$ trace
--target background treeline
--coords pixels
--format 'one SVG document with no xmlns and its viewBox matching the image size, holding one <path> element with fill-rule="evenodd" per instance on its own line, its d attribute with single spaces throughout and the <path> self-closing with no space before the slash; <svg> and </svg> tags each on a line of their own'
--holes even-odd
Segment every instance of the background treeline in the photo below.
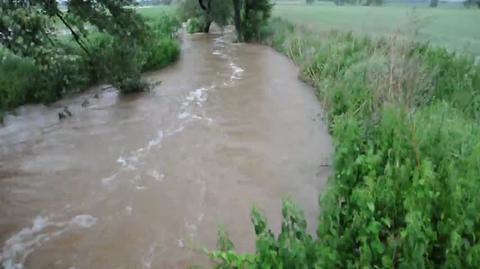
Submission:
<svg viewBox="0 0 480 269">
<path fill-rule="evenodd" d="M 181 20 L 186 21 L 187 25 L 187 31 L 190 33 L 200 32 L 209 33 L 210 25 L 214 22 L 221 27 L 231 24 L 235 26 L 238 40 L 248 42 L 260 40 L 260 30 L 266 25 L 267 21 L 271 14 L 273 3 L 268 0 L 199 0 L 184 0 L 179 2 L 179 15 Z"/>
<path fill-rule="evenodd" d="M 124 93 L 145 89 L 146 84 L 142 82 L 140 76 L 142 71 L 160 68 L 174 61 L 179 56 L 179 46 L 174 36 L 179 24 L 172 13 L 163 12 L 155 21 L 147 21 L 132 8 L 133 1 L 124 0 L 120 1 L 101 0 L 96 3 L 73 0 L 67 2 L 65 7 L 60 7 L 56 1 L 23 0 L 21 1 L 1 1 L 0 6 L 0 91 L 0 117 L 6 111 L 26 103 L 48 103 L 56 100 L 63 96 L 77 92 L 94 83 L 103 82 L 112 84 Z"/>
<path fill-rule="evenodd" d="M 257 238 L 255 253 L 237 254 L 225 230 L 220 231 L 218 251 L 208 252 L 217 263 L 218 268 L 478 268 L 480 264 L 480 165 L 480 69 L 470 58 L 394 35 L 386 38 L 374 39 L 336 32 L 320 34 L 313 30 L 293 25 L 280 19 L 274 19 L 262 31 L 262 41 L 293 59 L 301 68 L 301 78 L 315 86 L 326 113 L 329 127 L 335 142 L 332 174 L 327 188 L 321 196 L 317 232 L 315 236 L 308 233 L 303 213 L 289 200 L 284 201 L 282 213 L 283 219 L 280 234 L 276 235 L 269 229 L 267 221 L 259 209 L 253 209 L 251 216 Z"/>
</svg>

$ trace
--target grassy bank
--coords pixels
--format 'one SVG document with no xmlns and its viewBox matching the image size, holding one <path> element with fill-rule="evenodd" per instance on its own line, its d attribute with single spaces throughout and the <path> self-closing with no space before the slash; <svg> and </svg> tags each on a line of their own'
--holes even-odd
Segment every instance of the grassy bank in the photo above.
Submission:
<svg viewBox="0 0 480 269">
<path fill-rule="evenodd" d="M 234 252 L 233 245 L 224 231 L 220 232 L 219 251 L 209 253 L 218 263 L 218 268 L 477 268 L 480 264 L 480 179 L 480 128 L 477 123 L 480 116 L 480 69 L 468 58 L 450 53 L 446 50 L 416 43 L 396 36 L 375 40 L 346 33 L 333 32 L 320 34 L 304 27 L 296 27 L 286 21 L 273 20 L 268 29 L 264 29 L 265 42 L 288 56 L 301 67 L 301 77 L 316 87 L 318 96 L 328 116 L 328 124 L 335 143 L 332 175 L 320 201 L 321 212 L 316 236 L 307 234 L 304 214 L 290 201 L 284 201 L 281 233 L 274 236 L 260 210 L 254 209 L 251 216 L 257 237 L 255 253 L 239 254 Z"/>
<path fill-rule="evenodd" d="M 480 23 L 480 9 L 467 9 L 460 5 L 453 7 L 441 5 L 437 8 L 431 8 L 424 6 L 419 6 L 414 9 L 410 6 L 390 6 L 376 7 L 354 6 L 336 6 L 332 3 L 311 6 L 303 4 L 287 5 L 278 3 L 274 8 L 274 15 L 298 24 L 305 25 L 317 31 L 329 31 L 333 29 L 344 31 L 352 31 L 357 34 L 364 35 L 384 36 L 396 32 L 409 33 L 418 28 L 417 41 L 428 41 L 433 44 L 463 52 L 480 55 L 480 32 L 477 27 Z"/>
<path fill-rule="evenodd" d="M 136 91 L 145 85 L 132 78 L 139 77 L 141 72 L 162 68 L 176 60 L 180 52 L 180 47 L 174 35 L 180 24 L 169 9 L 157 9 L 155 18 L 147 21 L 148 32 L 143 42 L 133 45 L 123 45 L 111 35 L 92 29 L 84 37 L 88 54 L 76 43 L 71 35 L 65 34 L 52 37 L 52 46 L 44 49 L 45 53 L 49 53 L 48 64 L 35 59 L 16 55 L 9 50 L 0 46 L 0 122 L 6 112 L 21 105 L 29 103 L 49 103 L 57 100 L 65 96 L 77 93 L 96 83 L 110 83 L 125 92 Z"/>
</svg>

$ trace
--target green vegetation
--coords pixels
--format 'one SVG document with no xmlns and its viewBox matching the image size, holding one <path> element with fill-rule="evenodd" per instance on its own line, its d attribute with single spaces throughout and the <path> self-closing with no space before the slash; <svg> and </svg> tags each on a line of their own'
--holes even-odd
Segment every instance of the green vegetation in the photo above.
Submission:
<svg viewBox="0 0 480 269">
<path fill-rule="evenodd" d="M 232 17 L 232 1 L 214 0 L 207 0 L 203 7 L 200 5 L 198 0 L 184 0 L 180 2 L 178 10 L 181 20 L 187 22 L 187 30 L 189 33 L 202 32 L 208 33 L 212 22 L 214 22 L 221 27 L 229 24 Z"/>
<path fill-rule="evenodd" d="M 276 4 L 273 10 L 273 16 L 277 16 L 298 24 L 305 25 L 313 30 L 327 32 L 331 30 L 351 31 L 355 34 L 379 37 L 395 33 L 408 35 L 419 30 L 415 38 L 419 41 L 427 41 L 439 46 L 446 47 L 450 49 L 480 56 L 480 32 L 477 27 L 480 23 L 480 9 L 467 9 L 460 5 L 455 7 L 446 6 L 442 4 L 437 8 L 433 9 L 426 6 L 413 8 L 406 6 L 366 7 L 362 6 L 336 6 L 330 3 L 318 5 L 288 5 Z"/>
<path fill-rule="evenodd" d="M 238 40 L 250 42 L 259 40 L 261 35 L 261 30 L 266 24 L 271 15 L 273 5 L 270 0 L 247 0 L 243 1 L 237 0 L 228 1 L 210 0 L 203 1 L 191 0 L 184 0 L 180 2 L 178 10 L 181 20 L 187 22 L 186 30 L 190 33 L 201 32 L 208 33 L 211 23 L 214 22 L 222 27 L 234 21 Z"/>
<path fill-rule="evenodd" d="M 270 18 L 273 5 L 269 0 L 245 0 L 243 8 L 243 15 L 241 21 L 242 25 L 241 28 L 242 40 L 248 42 L 255 41 L 259 41 L 261 37 L 261 29 L 266 25 L 269 18 Z"/>
<path fill-rule="evenodd" d="M 222 244 L 218 251 L 208 252 L 221 268 L 478 268 L 480 261 L 480 180 L 480 129 L 478 122 L 480 115 L 480 68 L 469 58 L 396 36 L 377 39 L 357 37 L 350 33 L 331 32 L 323 34 L 276 19 L 264 31 L 265 42 L 291 58 L 301 67 L 301 76 L 317 88 L 317 92 L 328 116 L 328 124 L 335 142 L 335 152 L 332 175 L 320 201 L 321 212 L 316 237 L 307 233 L 305 218 L 300 210 L 289 200 L 284 201 L 282 213 L 283 217 L 281 232 L 277 237 L 268 227 L 266 219 L 259 210 L 254 209 L 251 216 L 257 237 L 255 253 L 239 254 L 234 251 L 232 244 Z M 220 242 L 230 242 L 223 232 Z"/>
<path fill-rule="evenodd" d="M 67 12 L 57 7 L 57 2 L 29 1 L 9 1 L 0 3 L 1 16 L 0 23 L 0 115 L 11 109 L 26 103 L 48 103 L 70 94 L 76 93 L 97 82 L 111 83 L 124 93 L 143 90 L 147 85 L 141 81 L 141 72 L 162 67 L 174 61 L 179 55 L 179 46 L 173 35 L 179 24 L 168 11 L 157 13 L 155 20 L 146 20 L 132 8 L 127 6 L 131 1 L 114 1 L 103 0 L 94 5 L 86 4 L 82 1 L 70 1 Z"/>
</svg>

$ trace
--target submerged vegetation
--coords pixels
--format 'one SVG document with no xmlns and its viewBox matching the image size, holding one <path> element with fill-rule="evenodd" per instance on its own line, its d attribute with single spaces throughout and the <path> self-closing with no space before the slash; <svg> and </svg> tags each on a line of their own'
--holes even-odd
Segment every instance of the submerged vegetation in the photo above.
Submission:
<svg viewBox="0 0 480 269">
<path fill-rule="evenodd" d="M 480 129 L 478 125 L 480 114 L 480 68 L 470 58 L 396 36 L 378 39 L 354 36 L 350 33 L 331 32 L 323 35 L 275 18 L 263 31 L 263 41 L 293 59 L 301 68 L 301 77 L 316 87 L 318 96 L 326 111 L 329 127 L 335 142 L 332 174 L 327 188 L 321 196 L 320 202 L 321 212 L 316 236 L 308 234 L 303 213 L 289 200 L 284 201 L 282 213 L 283 217 L 281 232 L 277 237 L 268 227 L 266 219 L 258 209 L 254 209 L 251 216 L 257 238 L 255 253 L 239 254 L 233 250 L 233 244 L 209 253 L 218 264 L 217 268 L 477 268 L 480 263 L 480 201 L 478 194 L 480 190 Z M 221 242 L 230 242 L 222 232 Z"/>
<path fill-rule="evenodd" d="M 179 56 L 179 46 L 173 35 L 180 24 L 168 13 L 160 13 L 155 21 L 148 21 L 138 14 L 134 8 L 128 7 L 134 2 L 128 1 L 110 1 L 104 0 L 94 5 L 83 1 L 68 1 L 67 10 L 61 9 L 56 1 L 3 1 L 0 5 L 2 16 L 0 20 L 0 115 L 9 110 L 26 103 L 49 103 L 62 97 L 79 91 L 94 83 L 101 82 L 110 83 L 124 93 L 143 90 L 146 85 L 140 77 L 142 71 L 160 68 L 174 61 Z"/>
</svg>

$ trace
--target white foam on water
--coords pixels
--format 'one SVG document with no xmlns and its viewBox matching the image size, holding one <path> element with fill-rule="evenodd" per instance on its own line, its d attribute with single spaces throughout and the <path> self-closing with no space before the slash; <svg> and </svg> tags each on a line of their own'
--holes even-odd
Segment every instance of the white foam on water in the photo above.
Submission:
<svg viewBox="0 0 480 269">
<path fill-rule="evenodd" d="M 154 170 L 150 171 L 147 175 L 148 175 L 154 178 L 154 180 L 161 182 L 162 182 L 165 176 L 164 174 L 160 174 L 158 171 Z"/>
<path fill-rule="evenodd" d="M 163 140 L 164 134 L 162 130 L 159 130 L 157 133 L 157 137 L 153 138 L 155 139 L 150 140 L 147 146 L 147 150 L 149 150 L 153 147 L 159 145 L 160 145 Z"/>
<path fill-rule="evenodd" d="M 212 55 L 222 55 L 222 53 L 220 51 L 216 50 L 215 49 L 212 53 Z"/>
<path fill-rule="evenodd" d="M 190 116 L 190 113 L 186 112 L 183 112 L 179 114 L 178 117 L 180 119 L 184 119 Z"/>
<path fill-rule="evenodd" d="M 106 177 L 101 179 L 101 183 L 105 186 L 111 186 L 112 182 L 116 179 L 117 174 L 116 173 L 108 177 Z"/>
<path fill-rule="evenodd" d="M 154 242 L 149 248 L 145 256 L 142 257 L 142 268 L 147 269 L 151 268 L 153 262 L 155 258 L 155 252 L 157 248 L 157 242 Z"/>
<path fill-rule="evenodd" d="M 34 219 L 31 227 L 24 228 L 5 241 L 0 257 L 1 266 L 6 269 L 23 269 L 25 261 L 30 254 L 40 247 L 46 242 L 51 240 L 70 230 L 77 228 L 89 228 L 96 224 L 97 220 L 94 216 L 84 214 L 75 216 L 71 220 L 63 222 L 55 222 L 44 216 L 38 216 Z"/>
<path fill-rule="evenodd" d="M 117 160 L 117 163 L 119 163 L 123 166 L 125 166 L 123 167 L 127 166 L 127 162 L 124 158 L 120 156 Z"/>
<path fill-rule="evenodd" d="M 147 188 L 147 187 L 142 185 L 138 185 L 134 187 L 137 188 L 135 189 L 142 191 L 142 190 L 146 190 Z"/>
<path fill-rule="evenodd" d="M 241 75 L 244 71 L 245 70 L 239 67 L 239 66 L 232 62 L 230 62 L 230 67 L 232 68 L 233 72 L 231 76 L 231 81 L 235 79 L 241 79 Z"/>
<path fill-rule="evenodd" d="M 167 136 L 171 136 L 178 133 L 182 132 L 185 128 L 183 125 L 171 131 L 167 131 L 167 135 L 166 133 Z"/>
<path fill-rule="evenodd" d="M 208 98 L 207 91 L 210 89 L 206 88 L 202 87 L 202 88 L 197 89 L 190 92 L 189 93 L 186 98 L 186 100 L 191 101 L 189 102 L 196 101 L 200 103 L 205 102 Z"/>
<path fill-rule="evenodd" d="M 125 156 L 121 156 L 117 159 L 117 163 L 119 163 L 124 169 L 132 171 L 137 170 L 141 160 L 146 154 L 148 154 L 151 149 L 155 147 L 160 147 L 164 137 L 165 136 L 163 130 L 158 130 L 156 136 L 148 141 L 147 145 L 131 152 Z"/>
<path fill-rule="evenodd" d="M 131 206 L 127 206 L 125 209 L 127 214 L 130 215 L 132 215 L 133 209 Z"/>
<path fill-rule="evenodd" d="M 185 119 L 193 117 L 193 118 L 198 117 L 193 114 L 194 107 L 190 105 L 195 104 L 199 107 L 201 107 L 203 103 L 207 101 L 208 99 L 208 92 L 209 90 L 214 88 L 215 86 L 213 85 L 208 88 L 206 87 L 202 87 L 191 91 L 186 95 L 185 99 L 186 100 L 181 103 L 180 111 L 181 111 L 177 116 L 178 119 Z M 171 135 L 171 132 L 167 132 L 167 135 Z M 179 127 L 182 128 L 183 131 L 183 127 Z"/>
<path fill-rule="evenodd" d="M 117 160 L 117 164 L 118 163 L 124 168 L 128 170 L 137 170 L 137 168 L 134 164 L 138 163 L 139 159 L 137 156 L 133 155 L 132 156 L 124 157 L 120 156 Z"/>
<path fill-rule="evenodd" d="M 89 228 L 96 224 L 97 220 L 96 218 L 90 215 L 78 215 L 74 217 L 70 222 L 71 225 L 80 227 L 81 228 Z"/>
</svg>

